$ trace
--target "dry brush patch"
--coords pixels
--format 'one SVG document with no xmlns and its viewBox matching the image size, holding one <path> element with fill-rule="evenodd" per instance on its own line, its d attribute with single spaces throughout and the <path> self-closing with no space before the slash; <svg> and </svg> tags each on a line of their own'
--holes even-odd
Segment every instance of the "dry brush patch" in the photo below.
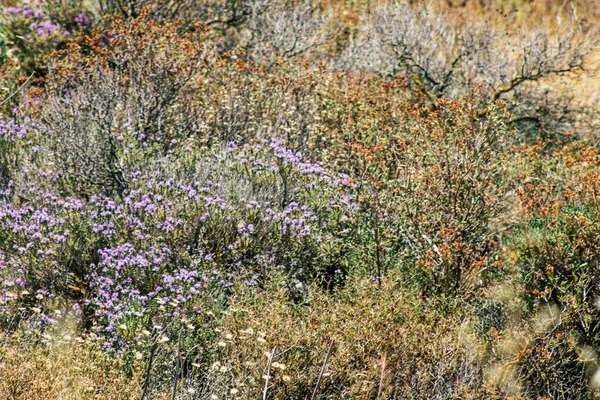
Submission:
<svg viewBox="0 0 600 400">
<path fill-rule="evenodd" d="M 483 367 L 475 338 L 467 321 L 451 299 L 445 304 L 446 312 L 433 311 L 438 307 L 406 292 L 390 280 L 385 280 L 382 286 L 370 280 L 354 281 L 334 296 L 317 291 L 308 304 L 297 306 L 286 301 L 287 291 L 273 289 L 266 292 L 235 296 L 230 309 L 220 325 L 224 351 L 212 373 L 223 378 L 223 385 L 239 390 L 240 396 L 256 396 L 267 385 L 270 398 L 309 398 L 315 387 L 329 347 L 333 339 L 333 348 L 318 390 L 319 396 L 341 398 L 365 399 L 370 398 L 448 398 L 455 395 L 464 398 L 480 398 L 488 393 L 483 380 Z M 268 385 L 265 382 L 268 359 L 271 365 Z"/>
<path fill-rule="evenodd" d="M 96 341 L 73 336 L 63 336 L 59 338 L 43 338 L 35 344 L 27 344 L 23 337 L 16 335 L 2 334 L 0 352 L 0 373 L 2 377 L 0 384 L 0 397 L 8 399 L 38 400 L 47 399 L 60 399 L 69 400 L 92 398 L 97 399 L 138 399 L 141 392 L 140 387 L 136 380 L 129 377 L 121 370 L 122 363 L 109 356 L 101 349 Z"/>
</svg>

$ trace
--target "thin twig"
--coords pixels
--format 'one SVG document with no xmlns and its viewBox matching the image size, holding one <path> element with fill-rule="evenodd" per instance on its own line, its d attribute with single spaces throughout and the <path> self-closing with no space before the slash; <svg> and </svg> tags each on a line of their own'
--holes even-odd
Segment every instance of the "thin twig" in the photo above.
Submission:
<svg viewBox="0 0 600 400">
<path fill-rule="evenodd" d="M 144 381 L 143 391 L 141 395 L 140 400 L 144 400 L 145 397 L 149 386 L 151 370 L 152 365 L 156 349 L 158 344 L 156 340 L 152 346 L 150 352 L 150 356 L 145 376 L 145 383 Z"/>
<path fill-rule="evenodd" d="M 382 362 L 382 366 L 379 383 L 378 393 L 376 399 L 377 400 L 379 400 L 381 396 L 383 387 L 383 383 L 385 375 L 386 361 L 386 355 L 384 354 Z"/>
<path fill-rule="evenodd" d="M 263 400 L 266 400 L 267 398 L 268 387 L 270 374 L 270 370 L 277 346 L 276 344 L 273 348 L 269 357 L 266 372 L 266 379 L 264 388 L 263 393 Z"/>
<path fill-rule="evenodd" d="M 318 392 L 319 387 L 327 364 L 334 344 L 334 338 L 332 338 L 330 345 L 328 350 L 323 364 L 321 368 L 320 373 L 318 380 L 311 397 L 311 400 L 315 399 Z"/>
<path fill-rule="evenodd" d="M 173 383 L 172 396 L 172 400 L 175 400 L 177 390 L 177 386 L 180 374 L 181 368 L 181 331 L 180 329 L 178 340 L 177 350 L 176 369 L 174 378 Z"/>
<path fill-rule="evenodd" d="M 173 322 L 174 320 L 166 325 L 158 334 L 155 339 L 152 343 L 152 345 L 150 353 L 150 357 L 146 373 L 146 377 L 144 385 L 142 394 L 139 400 L 144 400 L 149 386 L 151 370 L 152 365 L 157 347 L 158 347 L 160 337 L 162 336 Z"/>
<path fill-rule="evenodd" d="M 195 345 L 189 349 L 182 363 L 182 366 L 187 365 L 189 365 L 188 362 L 193 351 L 202 345 L 198 344 L 196 345 Z"/>
<path fill-rule="evenodd" d="M 31 74 L 25 82 L 14 92 L 7 98 L 3 101 L 0 104 L 0 106 L 4 105 L 7 102 L 24 88 L 31 79 L 35 73 L 35 71 L 31 73 Z"/>
</svg>

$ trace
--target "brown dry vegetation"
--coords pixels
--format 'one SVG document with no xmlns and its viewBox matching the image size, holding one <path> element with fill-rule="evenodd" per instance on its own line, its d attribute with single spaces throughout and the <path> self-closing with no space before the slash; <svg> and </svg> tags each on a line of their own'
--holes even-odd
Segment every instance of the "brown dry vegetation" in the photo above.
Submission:
<svg viewBox="0 0 600 400">
<path fill-rule="evenodd" d="M 99 347 L 97 343 L 74 336 L 38 340 L 34 343 L 27 343 L 23 337 L 18 335 L 3 335 L 0 350 L 0 397 L 4 399 L 29 399 L 33 400 L 50 399 L 72 400 L 87 399 L 138 399 L 141 392 L 140 386 L 122 371 L 122 363 L 108 357 Z"/>
</svg>

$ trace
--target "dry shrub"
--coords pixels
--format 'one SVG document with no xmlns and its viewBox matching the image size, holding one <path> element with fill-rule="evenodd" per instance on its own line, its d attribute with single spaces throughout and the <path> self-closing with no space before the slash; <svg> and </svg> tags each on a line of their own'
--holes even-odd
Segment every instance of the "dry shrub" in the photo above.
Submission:
<svg viewBox="0 0 600 400">
<path fill-rule="evenodd" d="M 137 18 L 144 13 L 145 7 L 159 19 L 179 19 L 188 22 L 201 21 L 219 33 L 219 45 L 225 49 L 244 48 L 248 56 L 255 61 L 265 63 L 275 62 L 279 57 L 292 58 L 306 53 L 311 49 L 324 44 L 326 39 L 330 39 L 335 31 L 327 26 L 332 17 L 320 2 L 303 1 L 229 0 L 224 1 L 204 0 L 189 2 L 178 0 L 149 1 L 145 0 L 124 1 L 120 0 L 108 0 L 101 9 L 103 13 L 117 13 L 126 18 Z"/>
<path fill-rule="evenodd" d="M 496 273 L 499 266 L 495 254 L 499 241 L 502 213 L 504 209 L 504 154 L 512 137 L 503 122 L 507 112 L 502 104 L 487 104 L 476 90 L 461 100 L 440 99 L 430 106 L 420 93 L 409 92 L 400 80 L 388 82 L 349 74 L 335 82 L 326 109 L 322 112 L 323 142 L 315 144 L 317 154 L 356 180 L 358 197 L 362 205 L 356 228 L 361 237 L 360 258 L 376 268 L 374 275 L 381 276 L 389 269 L 403 269 L 408 283 L 417 285 L 426 293 L 474 288 L 486 281 L 489 272 Z"/>
<path fill-rule="evenodd" d="M 179 22 L 153 22 L 147 10 L 136 19 L 126 22 L 117 16 L 110 30 L 86 37 L 82 36 L 54 61 L 46 86 L 47 101 L 40 107 L 45 129 L 58 137 L 47 142 L 56 167 L 54 173 L 67 175 L 78 192 L 98 191 L 122 193 L 128 186 L 127 176 L 150 157 L 163 157 L 185 144 L 195 148 L 239 140 L 249 141 L 277 137 L 283 139 L 295 150 L 308 150 L 309 142 L 317 139 L 318 94 L 326 92 L 324 68 L 310 68 L 305 59 L 298 65 L 290 65 L 279 61 L 270 67 L 258 66 L 246 60 L 247 51 L 241 50 L 226 52 L 218 40 L 211 40 L 203 24 L 184 28 Z"/>
<path fill-rule="evenodd" d="M 574 332 L 578 332 L 580 343 L 594 346 L 598 344 L 598 312 L 595 300 L 600 297 L 597 254 L 600 235 L 598 231 L 599 210 L 597 201 L 599 156 L 596 148 L 582 142 L 573 142 L 544 156 L 542 146 L 536 146 L 530 154 L 532 169 L 523 171 L 526 176 L 523 183 L 517 190 L 524 222 L 518 226 L 520 234 L 514 245 L 515 252 L 514 263 L 519 270 L 530 307 L 552 304 L 557 306 L 563 314 L 572 316 L 568 319 L 573 325 Z M 541 176 L 551 179 L 548 181 L 540 181 Z"/>
<path fill-rule="evenodd" d="M 331 37 L 332 32 L 327 32 L 327 20 L 331 18 L 308 1 L 296 4 L 277 3 L 271 4 L 261 13 L 257 15 L 252 15 L 247 25 L 250 36 L 250 40 L 247 46 L 249 54 L 257 63 L 271 62 L 279 57 L 292 58 L 307 52 L 312 48 L 324 44 L 326 40 Z"/>
<path fill-rule="evenodd" d="M 395 178 L 389 179 L 390 193 L 381 193 L 382 197 L 389 195 L 392 202 L 387 213 L 398 218 L 392 230 L 409 250 L 410 256 L 404 260 L 410 277 L 413 264 L 424 275 L 415 277 L 427 291 L 442 291 L 474 288 L 482 284 L 488 272 L 495 272 L 500 265 L 495 256 L 500 234 L 497 223 L 504 208 L 503 197 L 505 190 L 503 177 L 504 171 L 504 154 L 509 135 L 500 121 L 502 111 L 491 106 L 485 110 L 487 117 L 477 117 L 482 112 L 473 99 L 465 103 L 438 101 L 439 109 L 434 111 L 419 110 L 423 118 L 417 117 L 412 125 L 409 119 L 407 126 L 411 132 L 396 139 L 399 145 L 394 151 L 387 152 L 387 159 L 394 158 L 397 166 L 393 173 Z"/>
<path fill-rule="evenodd" d="M 294 150 L 301 150 L 305 155 L 311 143 L 320 138 L 317 128 L 319 116 L 319 96 L 327 91 L 326 82 L 330 79 L 322 68 L 311 68 L 305 60 L 294 66 L 283 62 L 267 67 L 243 61 L 243 51 L 225 55 L 197 88 L 198 96 L 195 100 L 204 113 L 204 125 L 200 127 L 200 133 L 209 143 L 240 140 L 250 142 L 265 138 L 276 137 L 281 139 Z"/>
<path fill-rule="evenodd" d="M 600 48 L 599 36 L 595 27 L 572 11 L 555 11 L 535 23 L 517 19 L 518 13 L 503 15 L 493 11 L 478 13 L 467 7 L 459 10 L 440 7 L 434 2 L 417 2 L 399 1 L 378 5 L 364 19 L 360 33 L 348 48 L 345 55 L 333 63 L 344 68 L 364 68 L 380 74 L 395 76 L 405 75 L 412 86 L 423 90 L 434 98 L 443 96 L 456 98 L 467 92 L 471 86 L 483 84 L 490 99 L 504 99 L 509 101 L 515 114 L 514 124 L 524 133 L 541 132 L 546 135 L 563 133 L 591 117 L 582 115 L 590 109 L 576 102 L 563 101 L 564 92 L 549 89 L 559 87 L 561 83 L 572 83 L 590 77 L 579 73 L 587 70 L 595 74 L 596 70 L 587 60 Z"/>
<path fill-rule="evenodd" d="M 41 113 L 45 128 L 59 137 L 48 149 L 55 160 L 58 173 L 67 174 L 79 190 L 102 189 L 106 192 L 116 191 L 121 194 L 127 187 L 128 173 L 139 166 L 137 157 L 141 151 L 165 153 L 171 141 L 181 141 L 195 133 L 199 121 L 186 106 L 186 87 L 203 71 L 210 46 L 203 26 L 196 26 L 194 32 L 180 35 L 178 23 L 160 23 L 152 21 L 148 8 L 137 19 L 125 24 L 123 19 L 115 17 L 110 29 L 103 32 L 96 30 L 89 36 L 82 36 L 65 51 L 58 54 L 56 62 L 52 64 L 46 86 L 47 101 L 43 104 Z M 135 149 L 125 148 L 122 141 L 129 136 L 137 143 Z"/>
</svg>

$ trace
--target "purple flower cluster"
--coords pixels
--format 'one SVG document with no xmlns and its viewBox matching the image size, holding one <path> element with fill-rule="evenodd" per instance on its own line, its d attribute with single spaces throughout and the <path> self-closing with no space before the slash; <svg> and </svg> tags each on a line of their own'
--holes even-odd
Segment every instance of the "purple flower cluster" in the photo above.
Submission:
<svg viewBox="0 0 600 400">
<path fill-rule="evenodd" d="M 62 33 L 68 36 L 69 32 L 63 32 L 62 25 L 55 21 L 56 15 L 52 14 L 48 16 L 41 8 L 41 3 L 38 0 L 31 5 L 26 3 L 21 3 L 15 7 L 9 7 L 4 10 L 4 15 L 12 15 L 21 17 L 31 21 L 29 26 L 34 33 L 39 37 L 47 36 L 53 34 L 54 32 L 58 33 Z M 25 37 L 30 40 L 33 36 L 29 34 Z"/>
<path fill-rule="evenodd" d="M 100 262 L 91 265 L 88 277 L 90 288 L 94 295 L 85 300 L 85 305 L 94 311 L 95 319 L 106 322 L 98 327 L 98 331 L 106 337 L 105 348 L 112 350 L 128 347 L 115 327 L 131 319 L 146 319 L 151 315 L 151 311 L 158 307 L 163 313 L 172 317 L 179 317 L 196 296 L 204 291 L 211 279 L 205 274 L 201 274 L 200 261 L 192 262 L 186 267 L 172 267 L 176 263 L 171 250 L 167 247 L 158 248 L 153 246 L 145 248 L 137 247 L 130 243 L 124 243 L 113 247 L 99 250 Z"/>
<path fill-rule="evenodd" d="M 24 35 L 26 39 L 32 39 L 34 34 L 38 37 L 43 37 L 55 34 L 70 36 L 71 32 L 63 27 L 57 20 L 57 15 L 53 13 L 48 13 L 43 9 L 43 5 L 39 0 L 32 3 L 28 2 L 22 2 L 13 7 L 7 7 L 4 11 L 4 15 L 22 18 L 28 22 L 32 33 Z M 92 25 L 94 21 L 93 17 L 89 16 L 84 13 L 81 13 L 73 18 L 73 23 L 77 25 L 79 29 L 86 30 Z M 67 25 L 73 25 L 67 22 Z"/>
<path fill-rule="evenodd" d="M 60 31 L 62 28 L 60 24 L 54 23 L 52 20 L 48 19 L 40 22 L 34 22 L 29 26 L 34 29 L 38 37 L 46 36 L 51 34 L 56 31 Z"/>
<path fill-rule="evenodd" d="M 225 290 L 238 277 L 249 286 L 255 286 L 271 268 L 285 268 L 291 272 L 298 261 L 319 256 L 322 243 L 336 240 L 335 221 L 342 219 L 355 208 L 352 197 L 344 191 L 349 184 L 345 177 L 336 175 L 318 165 L 303 162 L 300 154 L 285 149 L 280 141 L 271 140 L 255 146 L 230 143 L 224 157 L 219 154 L 200 160 L 195 174 L 174 174 L 169 168 L 140 170 L 128 174 L 129 189 L 119 197 L 93 195 L 86 198 L 32 186 L 0 200 L 0 251 L 0 303 L 5 309 L 19 298 L 17 286 L 31 293 L 44 289 L 50 296 L 58 296 L 72 286 L 72 271 L 86 271 L 78 279 L 87 285 L 81 305 L 93 314 L 99 330 L 106 338 L 106 348 L 117 350 L 127 347 L 129 339 L 116 327 L 137 320 L 146 320 L 157 313 L 175 318 L 198 311 L 195 299 L 215 290 Z M 0 124 L 0 131 L 9 136 L 27 137 L 27 130 L 13 122 Z M 203 165 L 211 165 L 214 172 L 205 172 Z M 245 192 L 238 187 L 251 188 Z"/>
<path fill-rule="evenodd" d="M 281 170 L 287 168 L 292 168 L 297 174 L 314 177 L 307 185 L 310 187 L 320 184 L 332 184 L 338 186 L 354 187 L 356 185 L 351 182 L 348 175 L 342 174 L 336 174 L 318 164 L 304 162 L 302 154 L 286 148 L 280 139 L 273 138 L 269 140 L 263 139 L 260 144 L 250 146 L 248 143 L 240 147 L 234 142 L 227 143 L 227 151 L 234 154 L 234 158 L 241 164 L 249 163 L 253 167 L 254 171 L 259 173 L 266 169 L 274 173 L 282 172 Z"/>
<path fill-rule="evenodd" d="M 16 139 L 22 139 L 26 137 L 29 131 L 27 125 L 18 123 L 14 119 L 7 122 L 4 120 L 0 120 L 0 140 L 13 142 Z M 31 121 L 28 119 L 25 122 L 27 123 Z"/>
<path fill-rule="evenodd" d="M 32 133 L 40 130 L 39 124 L 33 122 L 29 117 L 25 117 L 22 122 L 18 122 L 14 119 L 10 120 L 11 121 L 0 120 L 0 151 L 8 151 L 19 142 L 23 148 L 27 148 L 31 151 L 32 155 L 39 152 L 40 148 Z M 51 135 L 51 130 L 45 133 Z"/>
</svg>

